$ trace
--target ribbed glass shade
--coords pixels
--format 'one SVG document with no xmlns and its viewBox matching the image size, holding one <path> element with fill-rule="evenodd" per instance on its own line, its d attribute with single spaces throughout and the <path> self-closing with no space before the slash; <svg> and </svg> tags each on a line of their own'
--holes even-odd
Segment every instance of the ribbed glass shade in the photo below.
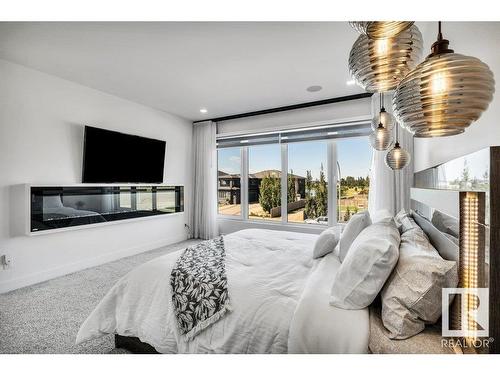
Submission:
<svg viewBox="0 0 500 375">
<path fill-rule="evenodd" d="M 478 119 L 487 108 L 492 99 L 494 91 L 494 77 L 488 66 L 476 58 L 454 53 L 445 53 L 429 57 L 407 76 L 403 79 L 395 92 L 393 99 L 394 113 L 399 122 L 417 137 L 436 137 L 460 134 L 474 121 Z"/>
<path fill-rule="evenodd" d="M 355 42 L 351 50 L 348 63 L 350 73 L 357 83 L 368 92 L 385 92 L 395 89 L 404 76 L 417 66 L 422 54 L 422 36 L 417 27 L 413 26 L 394 37 L 374 40 L 369 38 L 365 35 L 360 35 Z"/>
<path fill-rule="evenodd" d="M 388 149 L 392 143 L 392 136 L 391 132 L 382 126 L 379 126 L 374 132 L 370 134 L 369 139 L 371 145 L 375 150 L 380 151 L 384 151 Z"/>
<path fill-rule="evenodd" d="M 414 21 L 352 21 L 349 22 L 352 27 L 360 33 L 366 35 L 370 38 L 375 39 L 380 39 L 392 37 L 407 29 L 413 25 Z"/>
<path fill-rule="evenodd" d="M 372 121 L 371 126 L 373 130 L 377 129 L 379 124 L 381 123 L 384 127 L 390 131 L 393 129 L 395 121 L 394 117 L 389 113 L 384 110 L 379 112 Z"/>
<path fill-rule="evenodd" d="M 395 146 L 386 154 L 385 161 L 386 165 L 393 170 L 397 170 L 402 169 L 409 164 L 411 158 L 409 153 L 405 150 L 400 147 L 399 143 L 396 142 Z"/>
</svg>

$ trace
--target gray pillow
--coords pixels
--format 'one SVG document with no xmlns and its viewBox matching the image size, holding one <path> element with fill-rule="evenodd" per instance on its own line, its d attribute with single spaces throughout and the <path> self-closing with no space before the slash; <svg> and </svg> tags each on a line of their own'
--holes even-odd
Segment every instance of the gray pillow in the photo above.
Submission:
<svg viewBox="0 0 500 375">
<path fill-rule="evenodd" d="M 397 262 L 400 235 L 392 219 L 382 221 L 371 225 L 364 229 L 354 241 L 334 280 L 330 300 L 330 305 L 345 309 L 362 309 L 371 304 L 382 288 Z"/>
<path fill-rule="evenodd" d="M 334 228 L 328 228 L 321 233 L 318 237 L 314 245 L 313 254 L 313 259 L 320 258 L 334 250 L 339 240 L 339 236 L 337 232 Z"/>
<path fill-rule="evenodd" d="M 342 232 L 340 237 L 339 246 L 339 258 L 341 262 L 343 262 L 348 252 L 351 245 L 358 235 L 367 227 L 371 224 L 370 216 L 367 210 L 352 216 Z"/>
<path fill-rule="evenodd" d="M 422 228 L 418 227 L 401 234 L 400 256 L 395 269 L 381 292 L 382 302 L 382 322 L 389 332 L 389 337 L 396 339 L 403 339 L 411 337 L 424 330 L 426 324 L 435 324 L 441 315 L 442 288 L 452 288 L 457 286 L 458 282 L 457 262 L 444 260 L 430 243 Z"/>
</svg>

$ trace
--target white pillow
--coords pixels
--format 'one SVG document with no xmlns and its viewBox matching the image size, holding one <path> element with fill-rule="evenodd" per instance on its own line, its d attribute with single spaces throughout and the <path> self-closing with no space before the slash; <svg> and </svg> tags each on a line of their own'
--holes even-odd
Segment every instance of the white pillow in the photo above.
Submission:
<svg viewBox="0 0 500 375">
<path fill-rule="evenodd" d="M 330 300 L 330 305 L 345 309 L 361 309 L 370 305 L 382 288 L 392 271 L 398 260 L 399 252 L 400 235 L 393 220 L 386 220 L 371 225 L 362 231 L 352 244 L 350 249 L 334 280 Z"/>
<path fill-rule="evenodd" d="M 314 245 L 313 254 L 313 259 L 320 258 L 334 250 L 339 240 L 339 236 L 334 228 L 328 228 L 321 233 L 318 237 Z"/>
<path fill-rule="evenodd" d="M 370 217 L 368 211 L 363 211 L 365 212 L 358 213 L 352 216 L 342 232 L 339 243 L 339 258 L 341 262 L 343 262 L 348 252 L 351 245 L 358 235 L 367 227 L 371 224 Z"/>
</svg>

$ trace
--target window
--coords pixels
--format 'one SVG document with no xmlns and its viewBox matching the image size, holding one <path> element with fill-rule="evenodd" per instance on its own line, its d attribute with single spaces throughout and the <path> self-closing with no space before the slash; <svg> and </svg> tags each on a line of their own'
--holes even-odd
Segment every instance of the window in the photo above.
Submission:
<svg viewBox="0 0 500 375">
<path fill-rule="evenodd" d="M 219 214 L 236 216 L 241 215 L 241 187 L 240 183 L 241 179 L 241 150 L 238 146 L 231 148 L 223 148 L 218 150 L 218 210 Z"/>
<path fill-rule="evenodd" d="M 348 221 L 352 214 L 368 209 L 369 169 L 371 164 L 372 152 L 367 136 L 371 131 L 370 121 L 363 120 L 340 124 L 320 125 L 308 128 L 294 129 L 278 132 L 267 132 L 251 135 L 218 137 L 218 214 L 245 220 L 257 220 L 271 222 L 312 225 L 325 225 Z"/>
<path fill-rule="evenodd" d="M 319 224 L 328 225 L 328 193 L 327 170 L 327 141 L 313 141 L 311 142 L 300 142 L 288 144 L 288 174 L 287 178 L 288 222 L 299 223 Z"/>
<path fill-rule="evenodd" d="M 337 222 L 347 222 L 354 213 L 368 209 L 369 175 L 369 171 L 372 155 L 372 150 L 366 137 L 358 137 L 339 140 L 336 142 L 338 169 L 337 197 L 338 201 L 337 208 Z"/>
<path fill-rule="evenodd" d="M 248 182 L 248 217 L 251 219 L 281 221 L 281 148 L 279 144 L 270 144 L 266 145 L 252 146 L 248 147 L 248 163 L 249 167 Z"/>
</svg>

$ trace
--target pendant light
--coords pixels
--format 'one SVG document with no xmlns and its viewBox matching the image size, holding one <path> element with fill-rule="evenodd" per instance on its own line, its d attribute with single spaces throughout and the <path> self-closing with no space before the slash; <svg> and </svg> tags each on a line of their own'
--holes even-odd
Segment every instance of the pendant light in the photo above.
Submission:
<svg viewBox="0 0 500 375">
<path fill-rule="evenodd" d="M 430 55 L 401 81 L 395 92 L 393 100 L 394 113 L 399 122 L 417 137 L 436 137 L 460 134 L 474 121 L 478 119 L 487 108 L 492 99 L 494 91 L 494 79 L 493 74 L 487 65 L 476 58 L 459 54 L 448 48 L 449 41 L 443 38 L 441 31 L 441 22 L 439 22 L 437 40 L 432 46 Z"/>
<path fill-rule="evenodd" d="M 360 33 L 365 35 L 372 39 L 382 39 L 392 37 L 407 29 L 413 25 L 414 21 L 353 21 L 349 22 L 352 27 Z"/>
<path fill-rule="evenodd" d="M 392 134 L 390 130 L 384 126 L 382 122 L 379 122 L 377 128 L 370 134 L 369 139 L 371 145 L 375 150 L 380 151 L 384 151 L 388 149 L 392 143 Z M 381 94 L 380 107 L 380 112 L 383 107 L 382 101 L 383 103 L 383 94 Z"/>
<path fill-rule="evenodd" d="M 395 36 L 382 39 L 371 39 L 365 35 L 360 35 L 354 44 L 350 52 L 348 63 L 350 74 L 355 79 L 356 83 L 369 92 L 384 92 L 394 90 L 404 76 L 417 66 L 422 54 L 422 36 L 417 27 L 414 25 Z"/>
<path fill-rule="evenodd" d="M 394 147 L 386 154 L 385 158 L 385 162 L 387 166 L 393 170 L 399 170 L 405 168 L 409 163 L 411 159 L 410 155 L 407 151 L 400 147 L 398 136 L 398 132 L 399 124 L 396 124 L 395 129 L 396 127 L 396 141 Z"/>
<path fill-rule="evenodd" d="M 378 128 L 378 124 L 382 123 L 383 127 L 387 129 L 388 131 L 392 131 L 392 130 L 394 126 L 395 120 L 393 116 L 385 110 L 384 99 L 383 93 L 380 93 L 380 105 L 381 103 L 380 109 L 378 114 L 372 121 L 372 122 L 371 126 L 374 131 Z"/>
</svg>

